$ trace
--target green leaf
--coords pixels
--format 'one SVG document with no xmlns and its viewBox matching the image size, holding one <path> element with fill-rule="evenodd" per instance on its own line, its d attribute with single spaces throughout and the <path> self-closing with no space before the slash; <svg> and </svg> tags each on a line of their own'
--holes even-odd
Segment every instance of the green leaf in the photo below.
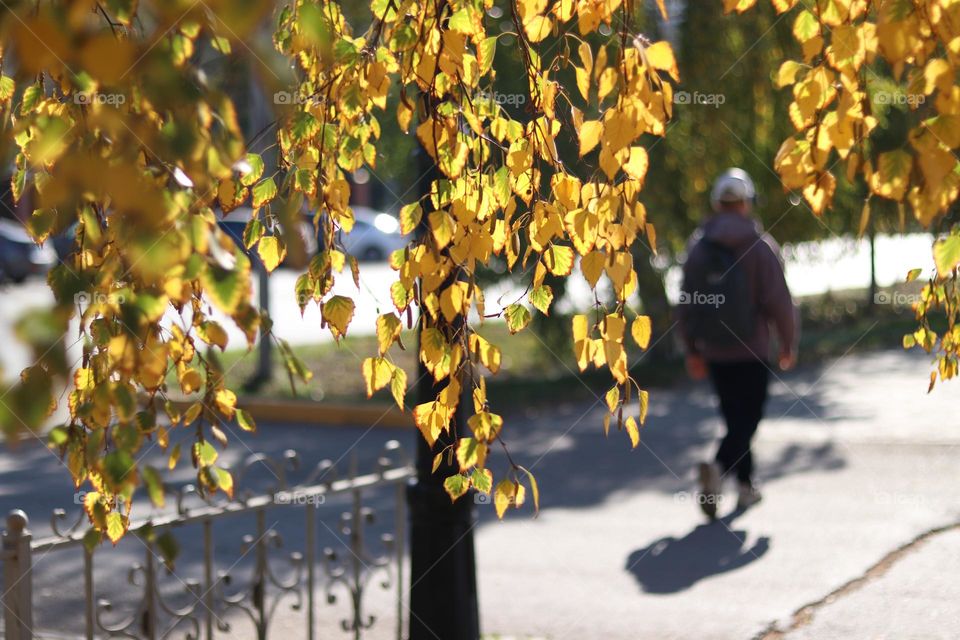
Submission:
<svg viewBox="0 0 960 640">
<path fill-rule="evenodd" d="M 238 424 L 242 430 L 249 432 L 256 432 L 256 424 L 253 417 L 246 410 L 240 409 L 236 409 L 235 413 Z"/>
<path fill-rule="evenodd" d="M 933 251 L 938 273 L 941 277 L 947 277 L 960 262 L 960 233 L 955 233 L 947 238 L 939 240 L 934 244 Z"/>
<path fill-rule="evenodd" d="M 241 184 L 248 187 L 253 185 L 259 180 L 263 173 L 264 169 L 264 161 L 260 155 L 252 153 L 248 153 L 245 157 L 246 164 L 251 168 L 243 174 L 240 179 Z"/>
<path fill-rule="evenodd" d="M 471 485 L 480 492 L 489 495 L 493 485 L 493 477 L 491 472 L 487 469 L 475 468 L 471 475 Z"/>
<path fill-rule="evenodd" d="M 166 567 L 172 571 L 174 567 L 175 558 L 179 555 L 179 545 L 175 537 L 171 531 L 168 530 L 156 538 L 155 543 L 156 547 L 160 554 Z"/>
<path fill-rule="evenodd" d="M 518 465 L 519 470 L 525 473 L 530 483 L 534 504 L 535 516 L 539 511 L 539 491 L 537 482 L 533 474 L 527 468 Z"/>
<path fill-rule="evenodd" d="M 127 519 L 120 512 L 112 511 L 106 515 L 106 532 L 108 537 L 114 545 L 122 538 L 126 530 Z"/>
<path fill-rule="evenodd" d="M 43 97 L 43 90 L 41 86 L 35 84 L 26 88 L 21 101 L 20 110 L 21 115 L 25 115 L 34 109 Z"/>
<path fill-rule="evenodd" d="M 524 329 L 531 322 L 531 315 L 528 309 L 519 303 L 515 303 L 508 306 L 505 310 L 505 316 L 508 328 L 511 334 L 515 334 Z"/>
<path fill-rule="evenodd" d="M 909 271 L 906 276 L 905 282 L 909 283 L 915 280 L 919 277 L 922 272 L 922 268 L 914 268 Z"/>
<path fill-rule="evenodd" d="M 134 483 L 136 480 L 136 464 L 129 452 L 122 450 L 116 450 L 107 454 L 103 460 L 104 478 L 111 489 L 119 491 L 125 485 Z"/>
<path fill-rule="evenodd" d="M 246 249 L 251 249 L 260 239 L 264 234 L 265 228 L 258 216 L 253 216 L 248 222 L 243 231 L 243 242 Z"/>
<path fill-rule="evenodd" d="M 445 489 L 450 496 L 452 501 L 456 501 L 460 497 L 466 493 L 469 488 L 470 483 L 467 477 L 461 474 L 456 474 L 445 479 L 443 485 Z"/>
<path fill-rule="evenodd" d="M 486 445 L 471 437 L 464 437 L 459 440 L 457 448 L 456 456 L 462 472 L 469 468 L 480 463 L 486 454 Z"/>
<path fill-rule="evenodd" d="M 234 256 L 237 262 L 231 270 L 208 262 L 200 273 L 200 279 L 204 290 L 216 307 L 228 315 L 232 315 L 247 292 L 249 285 L 249 276 L 250 264 L 249 259 L 239 247 L 235 247 Z"/>
<path fill-rule="evenodd" d="M 43 243 L 49 236 L 56 222 L 56 210 L 48 208 L 34 210 L 29 220 L 26 225 L 26 227 L 32 238 L 38 243 Z"/>
<path fill-rule="evenodd" d="M 423 210 L 419 203 L 411 203 L 401 208 L 399 215 L 401 233 L 405 235 L 413 232 L 419 224 L 422 218 Z"/>
<path fill-rule="evenodd" d="M 213 464 L 218 458 L 218 453 L 214 447 L 207 441 L 195 443 L 193 449 L 195 460 L 199 466 L 208 466 Z"/>
<path fill-rule="evenodd" d="M 481 76 L 486 75 L 492 67 L 496 51 L 497 39 L 496 35 L 484 39 L 480 44 L 477 51 L 477 55 Z"/>
<path fill-rule="evenodd" d="M 0 102 L 7 102 L 11 100 L 15 92 L 16 87 L 14 79 L 8 75 L 0 76 Z"/>
<path fill-rule="evenodd" d="M 85 533 L 82 540 L 82 543 L 87 552 L 92 554 L 96 548 L 102 541 L 102 533 L 91 526 Z"/>
<path fill-rule="evenodd" d="M 149 466 L 145 466 L 142 470 L 143 480 L 148 492 L 150 499 L 154 506 L 161 508 L 164 506 L 165 500 L 162 478 L 157 470 Z"/>
<path fill-rule="evenodd" d="M 333 34 L 330 25 L 319 4 L 309 3 L 303 3 L 299 8 L 299 25 L 304 35 L 314 44 L 321 47 L 329 46 L 333 38 Z"/>
<path fill-rule="evenodd" d="M 553 300 L 554 296 L 551 286 L 543 285 L 532 290 L 529 295 L 529 300 L 539 311 L 545 315 L 549 315 L 549 308 Z"/>
<path fill-rule="evenodd" d="M 218 467 L 213 467 L 214 473 L 216 474 L 217 488 L 225 492 L 229 498 L 233 499 L 234 483 L 232 475 L 225 469 Z"/>
<path fill-rule="evenodd" d="M 255 185 L 252 189 L 252 205 L 254 209 L 258 209 L 272 200 L 277 195 L 277 187 L 273 177 L 268 177 Z"/>
</svg>

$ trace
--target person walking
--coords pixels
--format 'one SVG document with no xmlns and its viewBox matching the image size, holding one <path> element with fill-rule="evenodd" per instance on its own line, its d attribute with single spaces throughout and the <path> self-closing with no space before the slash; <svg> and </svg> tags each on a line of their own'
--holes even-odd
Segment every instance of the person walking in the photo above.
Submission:
<svg viewBox="0 0 960 640">
<path fill-rule="evenodd" d="M 709 377 L 719 402 L 726 429 L 713 462 L 702 462 L 699 467 L 700 494 L 697 502 L 708 517 L 715 519 L 724 477 L 733 474 L 739 485 L 738 509 L 746 509 L 760 501 L 762 496 L 755 484 L 751 441 L 763 416 L 771 367 L 771 327 L 776 336 L 778 345 L 776 362 L 783 371 L 795 365 L 798 328 L 797 312 L 786 282 L 779 247 L 751 215 L 755 201 L 755 187 L 749 175 L 740 168 L 730 168 L 717 178 L 711 191 L 710 200 L 713 213 L 691 237 L 684 267 L 678 318 L 686 350 L 686 367 L 691 379 L 700 380 Z"/>
</svg>

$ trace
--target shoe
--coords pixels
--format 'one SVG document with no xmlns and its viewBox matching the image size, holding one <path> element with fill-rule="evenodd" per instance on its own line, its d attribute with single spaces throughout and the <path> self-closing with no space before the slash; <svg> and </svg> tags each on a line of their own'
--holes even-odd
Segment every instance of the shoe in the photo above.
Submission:
<svg viewBox="0 0 960 640">
<path fill-rule="evenodd" d="M 739 486 L 739 495 L 737 504 L 737 508 L 741 510 L 745 510 L 758 503 L 762 500 L 762 496 L 759 490 L 751 483 L 743 483 L 741 482 Z"/>
<path fill-rule="evenodd" d="M 697 501 L 701 509 L 706 516 L 712 520 L 716 518 L 718 503 L 720 498 L 721 484 L 721 473 L 719 467 L 716 463 L 701 463 L 699 466 L 699 471 L 700 493 L 697 497 Z"/>
</svg>

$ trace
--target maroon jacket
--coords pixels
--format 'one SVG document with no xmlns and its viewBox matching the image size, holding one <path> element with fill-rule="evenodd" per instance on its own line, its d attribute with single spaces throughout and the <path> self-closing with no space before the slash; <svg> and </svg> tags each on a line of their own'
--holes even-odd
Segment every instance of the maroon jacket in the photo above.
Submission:
<svg viewBox="0 0 960 640">
<path fill-rule="evenodd" d="M 785 279 L 779 246 L 753 219 L 734 212 L 721 211 L 710 217 L 692 236 L 688 245 L 688 256 L 683 268 L 684 278 L 702 266 L 704 255 L 699 239 L 705 238 L 728 247 L 734 252 L 749 281 L 753 306 L 759 318 L 753 336 L 742 344 L 720 347 L 704 344 L 687 330 L 685 314 L 688 307 L 682 304 L 677 306 L 677 317 L 688 353 L 700 353 L 707 361 L 726 362 L 760 360 L 769 361 L 771 354 L 771 340 L 770 325 L 774 327 L 780 345 L 786 345 L 795 350 L 798 336 L 798 315 Z"/>
</svg>

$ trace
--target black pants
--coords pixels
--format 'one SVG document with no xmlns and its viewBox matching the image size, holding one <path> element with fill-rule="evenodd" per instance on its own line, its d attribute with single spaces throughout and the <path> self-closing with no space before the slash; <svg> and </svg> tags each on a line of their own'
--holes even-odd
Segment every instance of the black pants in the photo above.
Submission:
<svg viewBox="0 0 960 640">
<path fill-rule="evenodd" d="M 751 482 L 753 470 L 751 441 L 762 418 L 767 394 L 769 370 L 765 363 L 758 361 L 739 362 L 713 362 L 708 365 L 712 383 L 720 401 L 720 409 L 726 424 L 726 433 L 716 454 L 716 460 L 724 474 L 733 471 L 740 482 Z"/>
</svg>

